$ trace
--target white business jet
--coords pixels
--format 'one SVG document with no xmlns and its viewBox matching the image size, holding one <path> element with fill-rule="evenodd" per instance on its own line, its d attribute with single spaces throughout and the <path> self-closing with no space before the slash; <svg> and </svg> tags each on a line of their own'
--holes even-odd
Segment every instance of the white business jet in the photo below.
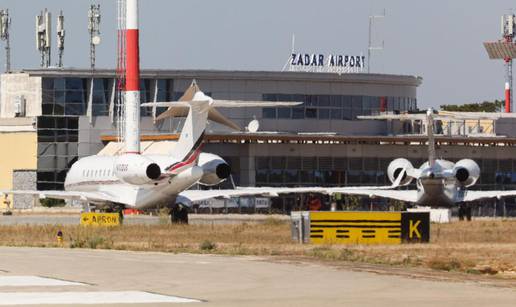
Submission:
<svg viewBox="0 0 516 307">
<path fill-rule="evenodd" d="M 169 107 L 166 113 L 175 115 L 186 114 L 185 122 L 178 141 L 169 153 L 148 155 L 130 153 L 117 156 L 106 156 L 94 155 L 83 158 L 72 165 L 66 177 L 64 185 L 65 191 L 0 190 L 1 194 L 26 194 L 35 195 L 41 198 L 68 199 L 75 199 L 92 205 L 120 210 L 124 208 L 146 209 L 165 204 L 175 208 L 180 211 L 173 211 L 173 219 L 179 217 L 187 221 L 186 208 L 174 206 L 177 203 L 186 204 L 210 198 L 246 195 L 266 195 L 266 192 L 254 190 L 186 190 L 196 183 L 204 185 L 216 185 L 228 178 L 231 172 L 231 168 L 226 161 L 217 155 L 201 151 L 207 120 L 211 120 L 232 128 L 239 127 L 220 113 L 216 108 L 253 107 L 284 107 L 298 105 L 302 102 L 279 102 L 215 100 L 203 93 L 194 82 L 184 97 L 192 99 L 171 102 L 142 104 L 146 106 Z"/>
<path fill-rule="evenodd" d="M 480 200 L 516 196 L 516 190 L 488 191 L 469 190 L 469 188 L 475 185 L 480 176 L 480 167 L 473 159 L 462 159 L 454 163 L 444 159 L 437 159 L 435 149 L 434 120 L 494 120 L 502 118 L 516 118 L 516 114 L 512 113 L 457 112 L 437 111 L 430 109 L 424 114 L 387 114 L 371 116 L 359 116 L 360 119 L 389 120 L 419 120 L 427 123 L 428 151 L 428 160 L 419 167 L 414 167 L 410 161 L 405 158 L 397 158 L 390 163 L 387 169 L 388 178 L 392 182 L 392 186 L 350 187 L 343 187 L 327 188 L 323 187 L 303 188 L 292 188 L 290 192 L 333 194 L 361 195 L 369 197 L 379 197 L 399 200 L 417 205 L 436 207 L 449 207 L 458 206 L 469 216 L 471 208 L 468 203 Z M 288 192 L 283 188 L 274 188 L 257 188 L 256 189 L 278 194 Z M 396 189 L 399 187 L 408 186 L 414 179 L 416 183 L 416 189 Z"/>
</svg>

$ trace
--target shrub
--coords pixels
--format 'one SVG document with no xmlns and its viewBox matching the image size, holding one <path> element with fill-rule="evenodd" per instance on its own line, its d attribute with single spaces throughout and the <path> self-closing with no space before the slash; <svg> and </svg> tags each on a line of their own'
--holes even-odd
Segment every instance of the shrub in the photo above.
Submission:
<svg viewBox="0 0 516 307">
<path fill-rule="evenodd" d="M 216 249 L 216 245 L 215 243 L 208 240 L 206 240 L 202 242 L 199 247 L 201 251 L 210 251 Z"/>
<path fill-rule="evenodd" d="M 63 207 L 67 204 L 66 203 L 64 200 L 60 199 L 52 199 L 46 198 L 44 199 L 40 199 L 40 202 L 41 206 L 46 207 Z"/>
</svg>

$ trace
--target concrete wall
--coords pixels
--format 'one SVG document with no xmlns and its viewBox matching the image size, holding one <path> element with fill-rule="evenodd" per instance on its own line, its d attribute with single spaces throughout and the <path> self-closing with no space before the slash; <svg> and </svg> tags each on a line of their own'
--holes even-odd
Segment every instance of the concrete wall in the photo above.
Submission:
<svg viewBox="0 0 516 307">
<path fill-rule="evenodd" d="M 35 117 L 41 115 L 42 111 L 42 78 L 23 73 L 14 73 L 10 74 L 0 74 L 0 117 L 6 118 L 7 117 L 15 117 L 14 103 L 17 97 L 22 96 L 25 98 L 26 105 L 25 106 L 25 117 Z"/>
<path fill-rule="evenodd" d="M 36 132 L 6 132 L 4 133 L 0 133 L 0 189 L 13 189 L 13 172 L 20 169 L 29 170 L 37 170 L 37 136 Z M 12 205 L 13 199 L 9 195 L 9 199 Z M 1 201 L 0 206 L 5 206 Z"/>
<path fill-rule="evenodd" d="M 37 186 L 36 182 L 37 178 L 37 172 L 34 170 L 14 170 L 13 175 L 13 189 L 18 190 L 37 190 Z M 13 206 L 16 209 L 26 209 L 33 208 L 36 202 L 37 202 L 35 196 L 31 195 L 14 195 L 14 199 Z"/>
</svg>

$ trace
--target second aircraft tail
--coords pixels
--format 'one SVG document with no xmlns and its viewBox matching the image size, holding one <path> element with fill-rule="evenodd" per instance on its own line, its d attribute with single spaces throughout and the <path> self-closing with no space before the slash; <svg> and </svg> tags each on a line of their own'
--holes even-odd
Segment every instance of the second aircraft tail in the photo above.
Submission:
<svg viewBox="0 0 516 307">
<path fill-rule="evenodd" d="M 240 130 L 239 126 L 219 112 L 216 108 L 253 107 L 285 107 L 298 105 L 303 102 L 278 102 L 254 101 L 215 100 L 203 93 L 194 81 L 179 101 L 169 102 L 158 102 L 141 104 L 144 107 L 167 107 L 169 108 L 156 119 L 160 120 L 171 117 L 182 117 L 186 116 L 185 122 L 179 139 L 171 154 L 179 162 L 170 167 L 168 171 L 191 164 L 197 161 L 201 149 L 207 122 L 209 120 L 216 122 L 235 130 Z"/>
</svg>

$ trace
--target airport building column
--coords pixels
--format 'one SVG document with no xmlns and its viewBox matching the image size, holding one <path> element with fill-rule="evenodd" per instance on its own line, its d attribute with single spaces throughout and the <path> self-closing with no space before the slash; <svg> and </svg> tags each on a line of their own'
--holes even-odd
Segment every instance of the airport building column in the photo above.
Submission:
<svg viewBox="0 0 516 307">
<path fill-rule="evenodd" d="M 239 186 L 256 186 L 256 166 L 255 159 L 256 153 L 255 146 L 251 144 L 246 144 L 244 149 L 248 154 L 241 156 L 240 161 L 240 181 Z"/>
<path fill-rule="evenodd" d="M 251 156 L 241 157 L 240 160 L 240 186 L 256 186 L 256 181 L 255 160 L 254 155 L 249 155 Z"/>
</svg>

